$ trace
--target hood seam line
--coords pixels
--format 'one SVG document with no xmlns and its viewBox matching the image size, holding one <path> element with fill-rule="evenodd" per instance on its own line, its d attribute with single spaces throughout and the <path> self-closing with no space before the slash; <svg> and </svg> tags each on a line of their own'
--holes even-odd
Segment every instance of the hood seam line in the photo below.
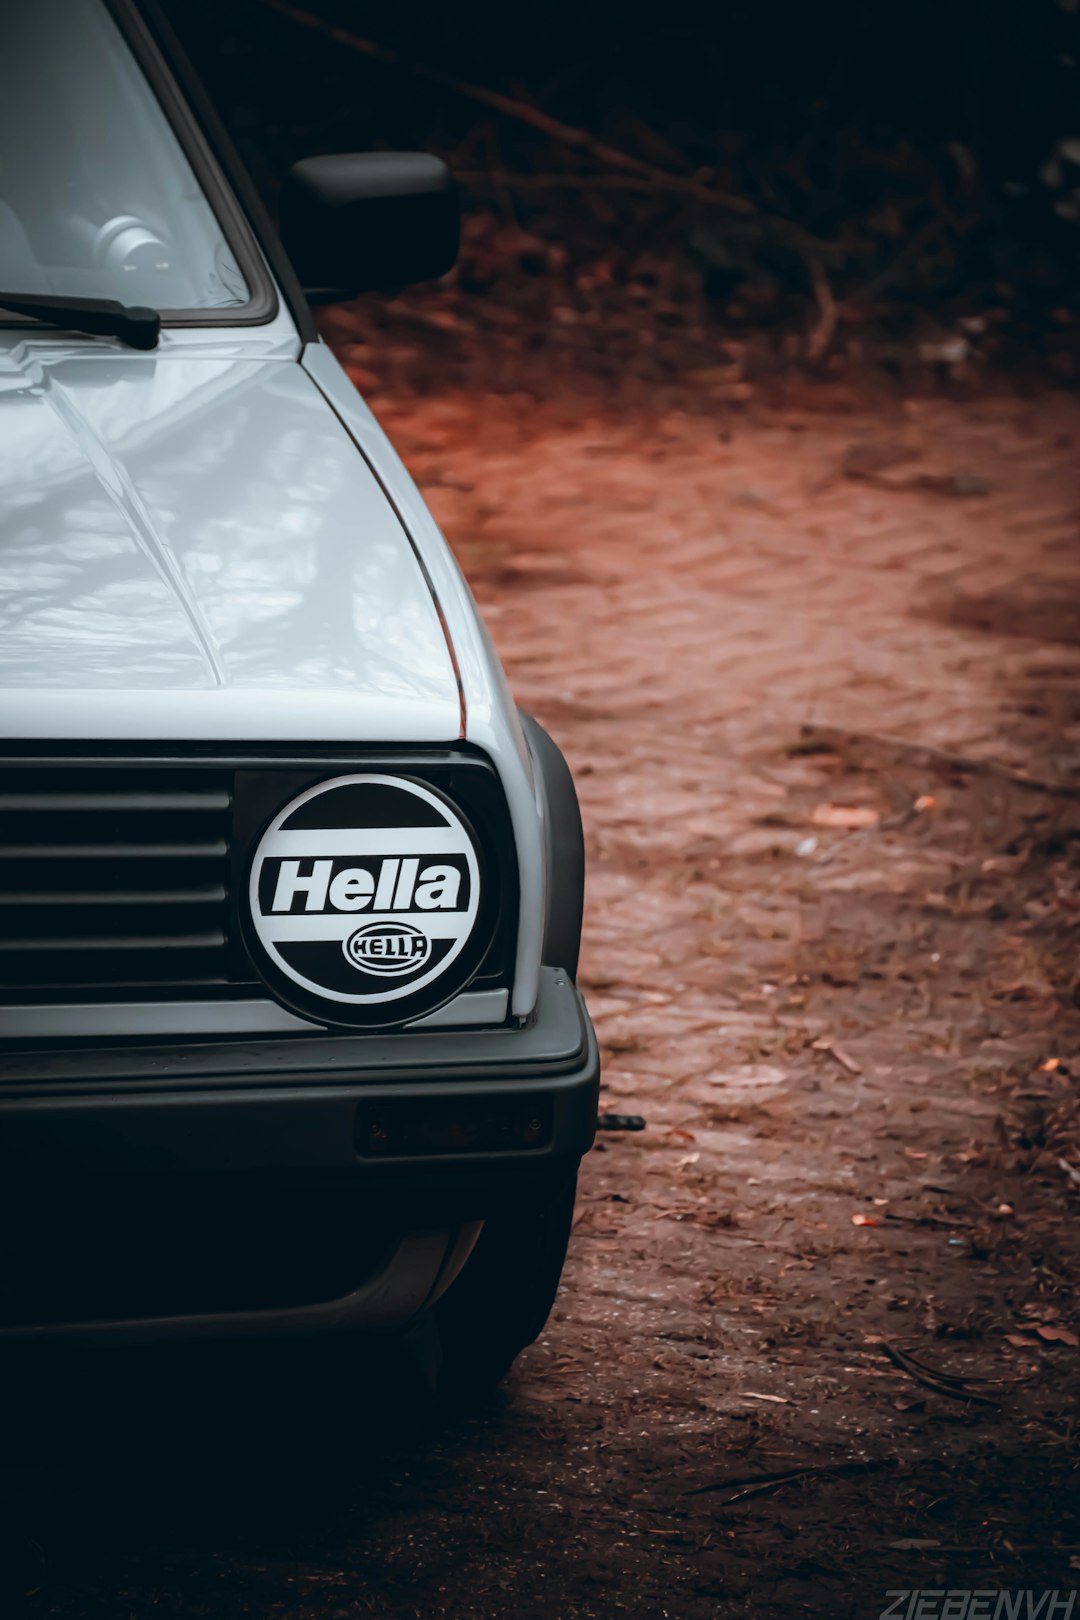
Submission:
<svg viewBox="0 0 1080 1620">
<path fill-rule="evenodd" d="M 212 636 L 180 564 L 167 541 L 157 533 L 153 522 L 126 469 L 67 396 L 62 384 L 46 374 L 45 399 L 71 435 L 84 450 L 101 487 L 120 513 L 133 537 L 160 577 L 172 590 L 186 618 L 216 687 L 223 689 L 228 685 L 227 674 Z"/>
</svg>

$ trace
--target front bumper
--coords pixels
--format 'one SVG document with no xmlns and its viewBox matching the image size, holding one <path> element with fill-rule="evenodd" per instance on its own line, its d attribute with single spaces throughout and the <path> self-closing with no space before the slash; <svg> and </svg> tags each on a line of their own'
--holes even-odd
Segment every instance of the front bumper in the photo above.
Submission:
<svg viewBox="0 0 1080 1620">
<path fill-rule="evenodd" d="M 506 1208 L 540 1204 L 564 1183 L 594 1138 L 600 1066 L 595 1036 L 579 992 L 563 972 L 546 969 L 535 1014 L 524 1028 L 358 1035 L 323 1034 L 251 1042 L 28 1045 L 0 1056 L 0 1201 L 8 1234 L 24 1233 L 32 1266 L 37 1224 L 28 1211 L 46 1211 L 66 1268 L 68 1247 L 108 1204 L 114 1231 L 134 1230 L 170 1199 L 169 1244 L 207 1209 L 229 1212 L 334 1209 L 322 1225 L 311 1215 L 313 1250 L 328 1242 L 343 1250 L 346 1272 L 351 1228 L 369 1257 L 377 1257 L 384 1236 L 394 1263 L 379 1262 L 346 1297 L 327 1284 L 321 1299 L 277 1299 L 271 1282 L 267 1305 L 234 1312 L 218 1278 L 214 1308 L 171 1312 L 158 1287 L 148 1326 L 174 1332 L 204 1326 L 280 1327 L 398 1320 L 414 1312 L 446 1273 L 438 1238 L 449 1253 L 462 1231 Z M 50 1306 L 48 1326 L 0 1310 L 0 1333 L 74 1325 Z M 86 1289 L 80 1286 L 83 1327 L 133 1327 L 119 1307 L 86 1316 Z M 159 1248 L 148 1237 L 136 1264 L 152 1271 Z M 430 1287 L 417 1274 L 416 1242 L 425 1247 Z"/>
<path fill-rule="evenodd" d="M 580 993 L 563 973 L 549 968 L 543 974 L 536 1012 L 526 1027 L 361 1035 L 324 1035 L 214 1044 L 137 1043 L 34 1047 L 0 1055 L 0 1174 L 30 1170 L 171 1172 L 352 1170 L 378 1188 L 419 1185 L 415 1173 L 468 1183 L 471 1172 L 523 1168 L 581 1156 L 592 1143 L 600 1072 L 595 1038 Z M 544 1119 L 536 1140 L 515 1145 L 479 1144 L 431 1148 L 402 1138 L 400 1150 L 371 1140 L 370 1122 L 382 1103 L 392 1110 L 457 1102 L 491 1108 L 526 1104 L 535 1099 Z"/>
</svg>

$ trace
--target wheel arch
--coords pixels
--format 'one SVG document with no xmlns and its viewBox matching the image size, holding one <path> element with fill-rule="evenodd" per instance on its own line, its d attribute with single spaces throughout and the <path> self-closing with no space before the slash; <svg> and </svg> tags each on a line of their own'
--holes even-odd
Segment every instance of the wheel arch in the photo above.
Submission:
<svg viewBox="0 0 1080 1620">
<path fill-rule="evenodd" d="M 544 867 L 545 871 L 542 963 L 563 968 L 573 980 L 577 977 L 583 911 L 585 862 L 583 827 L 578 799 L 570 769 L 558 745 L 535 718 L 521 710 L 521 722 L 533 764 L 537 789 L 543 812 Z"/>
</svg>

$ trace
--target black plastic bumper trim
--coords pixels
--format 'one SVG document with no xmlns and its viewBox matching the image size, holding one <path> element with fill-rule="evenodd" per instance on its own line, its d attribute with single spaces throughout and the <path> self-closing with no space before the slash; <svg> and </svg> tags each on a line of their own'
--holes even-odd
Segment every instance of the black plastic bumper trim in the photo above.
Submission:
<svg viewBox="0 0 1080 1620">
<path fill-rule="evenodd" d="M 539 1146 L 437 1155 L 438 1175 L 451 1181 L 479 1166 L 486 1175 L 499 1168 L 573 1160 L 588 1150 L 594 1135 L 600 1064 L 595 1036 L 577 989 L 557 970 L 547 971 L 535 1020 L 523 1030 L 448 1032 L 192 1048 L 85 1050 L 67 1059 L 83 1071 L 74 1086 L 42 1073 L 29 1089 L 24 1072 L 19 1095 L 0 1096 L 0 1171 L 50 1170 L 157 1173 L 234 1170 L 353 1170 L 374 1185 L 422 1181 L 435 1166 L 428 1157 L 363 1158 L 357 1147 L 359 1111 L 378 1103 L 454 1099 L 488 1105 L 544 1098 L 551 1124 Z M 122 1057 L 134 1068 L 119 1087 L 115 1068 Z M 52 1066 L 67 1054 L 50 1052 L 37 1060 Z M 315 1047 L 304 1056 L 293 1049 L 299 1046 Z"/>
</svg>

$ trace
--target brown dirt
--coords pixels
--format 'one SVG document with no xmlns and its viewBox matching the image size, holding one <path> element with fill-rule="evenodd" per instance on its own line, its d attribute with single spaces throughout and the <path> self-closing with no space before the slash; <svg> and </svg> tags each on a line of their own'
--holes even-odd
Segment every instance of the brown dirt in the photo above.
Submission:
<svg viewBox="0 0 1080 1620">
<path fill-rule="evenodd" d="M 388 1394 L 357 1370 L 340 1400 L 280 1381 L 262 1416 L 277 1512 L 237 1468 L 238 1432 L 222 1414 L 184 1476 L 184 1508 L 161 1490 L 172 1464 L 156 1453 L 124 1507 L 87 1515 L 84 1468 L 65 1518 L 49 1471 L 24 1527 L 43 1546 L 48 1578 L 34 1611 L 51 1616 L 502 1616 L 879 1615 L 887 1589 L 1079 1585 L 1078 1401 L 1077 957 L 1080 700 L 1079 406 L 1067 398 L 872 403 L 819 388 L 772 407 L 647 415 L 478 394 L 379 400 L 381 413 L 461 557 L 518 692 L 567 750 L 581 789 L 591 857 L 583 977 L 606 1059 L 604 1109 L 646 1116 L 640 1135 L 604 1134 L 586 1163 L 567 1278 L 548 1329 L 489 1410 L 431 1431 L 370 1434 Z M 1003 1381 L 929 1388 L 888 1357 L 888 1346 L 953 1378 Z M 203 1521 L 189 1509 L 216 1486 L 257 1505 Z M 751 1481 L 804 1466 L 821 1470 L 757 1491 Z M 1072 789 L 1049 793 L 1015 778 L 1025 773 Z M 195 1375 L 184 1357 L 169 1365 L 180 1386 Z"/>
</svg>

